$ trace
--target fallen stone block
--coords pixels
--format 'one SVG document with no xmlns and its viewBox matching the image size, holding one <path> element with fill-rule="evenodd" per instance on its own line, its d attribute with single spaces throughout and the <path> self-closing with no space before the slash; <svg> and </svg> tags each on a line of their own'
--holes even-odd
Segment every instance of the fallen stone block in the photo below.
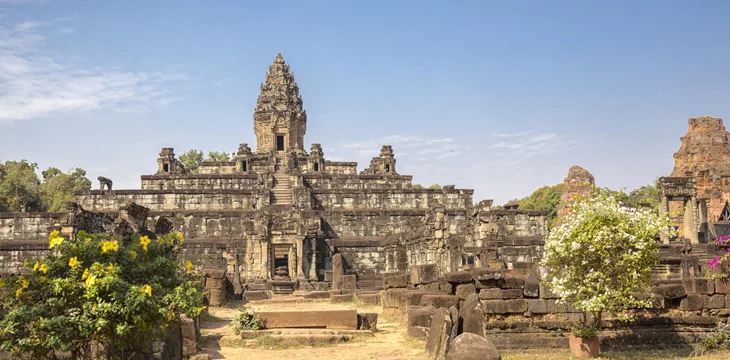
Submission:
<svg viewBox="0 0 730 360">
<path fill-rule="evenodd" d="M 442 295 L 442 293 L 437 291 L 436 292 L 432 291 L 430 292 L 426 291 L 414 290 L 409 290 L 400 294 L 398 308 L 402 309 L 406 309 L 410 306 L 419 305 L 422 297 L 426 295 Z"/>
<path fill-rule="evenodd" d="M 445 280 L 450 283 L 457 284 L 469 283 L 474 281 L 472 273 L 468 271 L 459 271 L 455 272 L 452 272 L 444 274 Z"/>
<path fill-rule="evenodd" d="M 448 308 L 452 306 L 458 307 L 459 301 L 459 297 L 452 295 L 425 295 L 421 298 L 420 305 L 422 306 L 426 306 L 430 305 L 436 308 Z"/>
<path fill-rule="evenodd" d="M 431 318 L 435 309 L 433 306 L 413 306 L 408 309 L 408 313 L 407 322 L 408 327 L 423 327 L 428 328 L 431 324 Z"/>
<path fill-rule="evenodd" d="M 358 313 L 358 330 L 377 330 L 378 313 Z"/>
<path fill-rule="evenodd" d="M 429 327 L 425 327 L 415 326 L 413 327 L 409 327 L 407 331 L 407 335 L 413 337 L 417 338 L 420 340 L 427 340 L 428 336 Z"/>
<path fill-rule="evenodd" d="M 482 336 L 467 332 L 465 332 L 455 338 L 448 346 L 448 351 L 445 358 L 447 360 L 500 360 L 501 357 L 495 345 Z"/>
<path fill-rule="evenodd" d="M 425 265 L 414 265 L 410 266 L 410 283 L 415 285 L 424 284 L 428 284 L 436 282 L 438 279 L 438 269 L 436 264 L 427 264 Z"/>
<path fill-rule="evenodd" d="M 429 291 L 441 291 L 441 284 L 435 282 L 433 283 L 416 285 L 416 288 L 420 290 Z"/>
<path fill-rule="evenodd" d="M 681 300 L 679 309 L 682 311 L 697 311 L 701 310 L 703 303 L 703 296 L 700 294 L 689 294 Z"/>
<path fill-rule="evenodd" d="M 451 333 L 452 323 L 450 314 L 445 308 L 439 308 L 434 311 L 428 337 L 426 344 L 426 349 L 430 356 L 435 359 L 444 359 L 448 344 L 448 339 Z"/>
<path fill-rule="evenodd" d="M 670 284 L 666 285 L 660 285 L 652 288 L 652 293 L 662 296 L 666 299 L 675 299 L 680 298 L 686 295 L 686 292 L 684 286 L 677 284 Z"/>
<path fill-rule="evenodd" d="M 504 278 L 504 273 L 500 270 L 489 268 L 475 268 L 472 270 L 473 280 L 496 280 Z"/>
<path fill-rule="evenodd" d="M 473 293 L 468 295 L 461 305 L 459 313 L 459 319 L 460 317 L 462 331 L 472 333 L 480 336 L 484 336 L 484 331 L 483 308 L 480 302 L 477 294 Z"/>
<path fill-rule="evenodd" d="M 714 295 L 703 295 L 703 309 L 721 309 L 725 308 L 725 295 L 719 294 Z"/>
<path fill-rule="evenodd" d="M 262 321 L 265 329 L 286 328 L 321 328 L 325 327 L 329 329 L 347 329 L 356 330 L 358 325 L 357 310 L 323 310 L 319 311 L 288 311 L 272 312 L 268 311 L 255 313 Z"/>
<path fill-rule="evenodd" d="M 388 308 L 399 308 L 402 303 L 400 298 L 406 294 L 409 290 L 404 288 L 391 288 L 381 292 L 381 298 L 383 307 Z"/>
<path fill-rule="evenodd" d="M 356 275 L 344 275 L 343 277 L 342 275 L 341 288 L 343 290 L 355 290 L 356 288 Z"/>
</svg>

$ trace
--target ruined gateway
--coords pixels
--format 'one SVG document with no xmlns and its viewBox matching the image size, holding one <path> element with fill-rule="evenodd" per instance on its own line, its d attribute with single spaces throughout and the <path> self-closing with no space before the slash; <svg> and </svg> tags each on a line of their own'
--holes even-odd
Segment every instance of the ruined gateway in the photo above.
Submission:
<svg viewBox="0 0 730 360">
<path fill-rule="evenodd" d="M 473 191 L 446 186 L 441 189 L 424 189 L 413 185 L 411 176 L 398 174 L 393 148 L 386 144 L 366 168 L 358 173 L 358 163 L 327 161 L 321 145 L 314 142 L 307 152 L 304 140 L 307 118 L 298 87 L 287 63 L 278 55 L 270 66 L 258 98 L 253 118 L 257 142 L 255 151 L 241 143 L 231 162 L 203 162 L 195 174 L 185 170 L 171 148 L 163 148 L 158 157 L 156 174 L 141 176 L 141 190 L 110 190 L 111 183 L 106 184 L 108 188 L 78 193 L 68 213 L 0 213 L 0 272 L 18 273 L 24 260 L 41 255 L 47 248 L 47 235 L 51 229 L 74 226 L 70 218 L 82 211 L 114 217 L 126 206 L 133 203 L 149 209 L 146 219 L 151 230 L 160 218 L 169 219 L 173 229 L 186 235 L 184 256 L 198 265 L 211 266 L 226 270 L 226 276 L 235 287 L 283 278 L 291 282 L 293 288 L 313 289 L 330 280 L 333 254 L 342 254 L 345 274 L 355 275 L 358 289 L 381 288 L 383 273 L 407 270 L 411 264 L 437 264 L 440 274 L 474 266 L 505 268 L 535 268 L 547 226 L 545 214 L 534 211 L 491 209 L 492 200 L 484 200 L 475 205 L 472 198 Z"/>
</svg>

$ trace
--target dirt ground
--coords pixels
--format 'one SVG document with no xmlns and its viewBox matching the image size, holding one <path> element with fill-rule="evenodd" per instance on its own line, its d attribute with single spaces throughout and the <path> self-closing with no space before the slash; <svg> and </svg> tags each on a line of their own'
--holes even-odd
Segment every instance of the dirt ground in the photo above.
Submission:
<svg viewBox="0 0 730 360">
<path fill-rule="evenodd" d="M 292 301 L 291 297 L 279 297 L 266 302 L 255 302 L 245 305 L 255 311 L 272 310 L 282 311 L 305 310 L 329 310 L 356 309 L 361 312 L 379 312 L 378 331 L 371 336 L 357 337 L 346 343 L 281 348 L 276 345 L 266 346 L 251 340 L 244 341 L 234 334 L 230 322 L 241 303 L 230 304 L 226 307 L 210 308 L 209 315 L 203 317 L 201 322 L 202 352 L 209 354 L 213 359 L 228 359 L 297 360 L 301 359 L 352 360 L 361 359 L 404 360 L 427 359 L 423 342 L 406 336 L 406 327 L 399 313 L 389 310 L 384 313 L 382 307 L 357 307 L 355 303 L 331 303 L 327 300 L 311 301 Z M 599 359 L 622 360 L 659 359 L 666 360 L 690 359 L 705 360 L 721 360 L 730 359 L 730 351 L 715 352 L 702 356 L 694 356 L 691 350 L 652 350 L 650 351 L 604 352 Z M 568 349 L 504 350 L 502 354 L 502 360 L 532 359 L 539 360 L 563 360 L 572 358 Z"/>
</svg>

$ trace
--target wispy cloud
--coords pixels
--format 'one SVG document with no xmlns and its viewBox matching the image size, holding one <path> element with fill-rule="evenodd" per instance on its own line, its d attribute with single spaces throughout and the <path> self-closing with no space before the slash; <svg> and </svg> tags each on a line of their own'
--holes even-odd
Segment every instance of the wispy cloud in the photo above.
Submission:
<svg viewBox="0 0 730 360">
<path fill-rule="evenodd" d="M 531 157 L 543 153 L 550 153 L 560 148 L 565 148 L 573 146 L 577 144 L 577 142 L 560 135 L 553 133 L 538 133 L 534 131 L 527 131 L 523 132 L 504 134 L 494 134 L 492 137 L 507 140 L 501 140 L 490 146 L 494 149 L 504 150 L 503 155 L 515 157 Z"/>
<path fill-rule="evenodd" d="M 454 151 L 455 147 L 454 139 L 450 137 L 437 138 L 412 135 L 391 135 L 358 142 L 345 144 L 341 147 L 347 149 L 354 149 L 360 157 L 370 157 L 378 155 L 382 145 L 392 145 L 396 155 L 401 157 L 431 155 Z"/>
<path fill-rule="evenodd" d="M 187 75 L 172 71 L 137 72 L 117 69 L 83 66 L 59 54 L 47 51 L 48 34 L 52 32 L 69 34 L 74 31 L 67 27 L 56 29 L 53 24 L 68 20 L 68 17 L 47 22 L 33 21 L 25 21 L 9 27 L 0 27 L 0 122 L 31 120 L 48 116 L 77 114 L 104 109 L 113 109 L 125 111 L 142 111 L 155 106 L 164 106 L 180 99 L 172 94 L 170 83 L 174 81 L 187 80 Z"/>
</svg>

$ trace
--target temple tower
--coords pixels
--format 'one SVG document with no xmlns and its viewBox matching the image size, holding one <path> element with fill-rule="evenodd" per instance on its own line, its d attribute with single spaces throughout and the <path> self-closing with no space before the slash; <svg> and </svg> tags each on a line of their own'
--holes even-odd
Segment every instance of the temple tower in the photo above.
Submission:
<svg viewBox="0 0 730 360">
<path fill-rule="evenodd" d="M 299 89 L 289 68 L 280 54 L 278 54 L 266 75 L 266 80 L 260 87 L 260 93 L 254 113 L 254 130 L 257 140 L 256 153 L 300 151 L 304 153 L 304 135 L 306 131 L 306 113 L 303 107 L 303 102 L 299 93 Z"/>
</svg>

